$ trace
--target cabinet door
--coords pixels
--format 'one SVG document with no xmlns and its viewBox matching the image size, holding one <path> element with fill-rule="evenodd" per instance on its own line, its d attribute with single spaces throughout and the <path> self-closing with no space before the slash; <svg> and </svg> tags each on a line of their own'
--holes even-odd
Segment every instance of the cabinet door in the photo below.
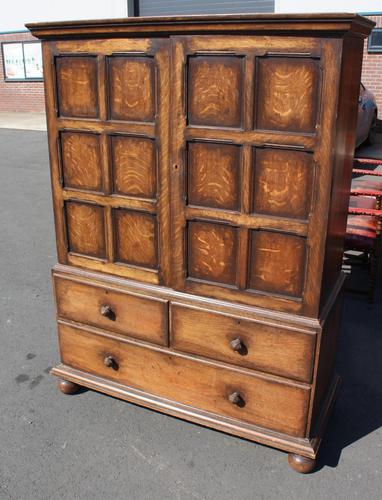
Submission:
<svg viewBox="0 0 382 500">
<path fill-rule="evenodd" d="M 294 312 L 313 314 L 318 305 L 325 239 L 325 224 L 330 188 L 332 139 L 338 87 L 340 42 L 294 37 L 205 36 L 173 38 L 172 168 L 173 258 L 174 286 L 178 289 L 218 298 L 227 299 Z"/>
<path fill-rule="evenodd" d="M 137 39 L 113 39 L 92 41 L 61 41 L 44 44 L 44 58 L 51 161 L 59 262 L 154 283 L 167 283 L 169 268 L 168 260 L 169 218 L 168 177 L 169 49 L 169 40 Z"/>
</svg>

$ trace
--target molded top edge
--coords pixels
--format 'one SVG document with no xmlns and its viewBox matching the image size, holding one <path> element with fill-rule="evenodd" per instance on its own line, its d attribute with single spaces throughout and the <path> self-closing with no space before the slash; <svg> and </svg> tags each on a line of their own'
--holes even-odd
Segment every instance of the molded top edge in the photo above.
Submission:
<svg viewBox="0 0 382 500">
<path fill-rule="evenodd" d="M 300 32 L 309 31 L 329 32 L 338 34 L 348 32 L 355 36 L 366 37 L 376 23 L 355 13 L 331 13 L 305 14 L 248 14 L 206 15 L 151 17 L 132 17 L 117 19 L 48 22 L 32 23 L 24 25 L 31 31 L 33 35 L 41 39 L 58 37 L 99 35 L 120 36 L 125 33 L 129 35 L 142 35 L 146 33 L 161 33 L 162 37 L 166 35 L 186 33 L 186 34 L 221 31 L 246 32 L 254 31 L 264 32 L 268 31 L 285 32 L 296 31 Z"/>
</svg>

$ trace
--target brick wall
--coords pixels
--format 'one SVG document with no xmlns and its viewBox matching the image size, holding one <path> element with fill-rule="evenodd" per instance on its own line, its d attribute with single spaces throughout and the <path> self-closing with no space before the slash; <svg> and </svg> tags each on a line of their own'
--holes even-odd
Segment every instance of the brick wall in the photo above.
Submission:
<svg viewBox="0 0 382 500">
<path fill-rule="evenodd" d="M 0 50 L 0 112 L 44 112 L 45 108 L 44 99 L 44 93 L 43 82 L 32 81 L 14 82 L 4 80 L 4 71 L 2 50 Z M 36 40 L 29 32 L 24 33 L 0 34 L 0 43 L 5 42 L 15 42 Z"/>
<path fill-rule="evenodd" d="M 364 55 L 362 71 L 362 82 L 374 95 L 377 101 L 379 118 L 381 119 L 382 115 L 382 53 L 368 53 L 367 48 L 367 40 L 365 40 L 364 49 Z M 370 19 L 377 23 L 375 27 L 382 28 L 382 14 L 377 16 L 366 16 Z"/>
</svg>

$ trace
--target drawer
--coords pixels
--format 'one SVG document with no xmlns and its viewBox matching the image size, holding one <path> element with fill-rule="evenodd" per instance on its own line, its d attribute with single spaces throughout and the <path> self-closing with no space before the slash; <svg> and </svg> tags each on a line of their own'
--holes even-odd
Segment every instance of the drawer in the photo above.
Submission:
<svg viewBox="0 0 382 500">
<path fill-rule="evenodd" d="M 311 380 L 316 338 L 315 334 L 302 332 L 241 319 L 196 308 L 188 307 L 177 304 L 171 304 L 171 323 L 170 344 L 176 350 L 191 353 L 253 369 L 284 376 L 309 383 Z"/>
<path fill-rule="evenodd" d="M 130 340 L 118 340 L 105 335 L 92 333 L 83 328 L 61 323 L 59 327 L 60 350 L 63 363 L 74 368 L 106 378 L 138 390 L 220 415 L 233 418 L 265 428 L 295 436 L 304 436 L 305 432 L 310 389 L 304 385 L 250 372 L 242 369 L 228 368 L 215 362 L 199 360 L 153 346 L 138 345 Z"/>
<path fill-rule="evenodd" d="M 93 285 L 66 279 L 61 277 L 55 277 L 54 281 L 57 309 L 57 313 L 59 317 L 113 331 L 128 336 L 162 345 L 168 345 L 168 304 L 166 300 L 123 292 L 105 287 Z"/>
</svg>

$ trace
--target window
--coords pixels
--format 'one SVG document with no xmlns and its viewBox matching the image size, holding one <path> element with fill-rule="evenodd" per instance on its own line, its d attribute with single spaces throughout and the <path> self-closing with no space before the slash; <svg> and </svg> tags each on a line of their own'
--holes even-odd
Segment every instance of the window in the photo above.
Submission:
<svg viewBox="0 0 382 500">
<path fill-rule="evenodd" d="M 375 53 L 382 53 L 382 28 L 375 28 L 377 29 L 373 29 L 368 39 L 368 52 Z"/>
<path fill-rule="evenodd" d="M 42 80 L 43 76 L 42 63 L 41 42 L 6 42 L 2 44 L 4 72 L 4 79 L 7 81 L 34 80 Z"/>
</svg>

